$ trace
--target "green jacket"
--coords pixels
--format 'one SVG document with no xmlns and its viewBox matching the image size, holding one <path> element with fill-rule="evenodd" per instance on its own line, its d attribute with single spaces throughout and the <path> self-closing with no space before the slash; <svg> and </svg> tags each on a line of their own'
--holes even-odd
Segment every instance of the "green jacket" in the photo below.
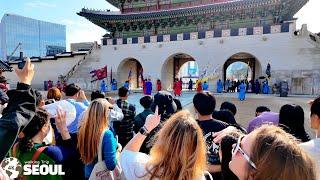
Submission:
<svg viewBox="0 0 320 180">
<path fill-rule="evenodd" d="M 38 148 L 42 147 L 42 145 L 40 144 L 35 144 L 31 151 L 22 153 L 23 152 L 19 151 L 19 148 L 17 148 L 16 153 L 16 157 L 22 165 L 28 164 L 28 161 L 31 161 L 32 157 L 35 153 Z M 59 175 L 29 175 L 25 176 L 26 180 L 62 180 L 62 177 Z M 47 155 L 43 152 L 39 155 L 39 156 L 37 160 L 34 161 L 41 163 L 40 164 L 40 165 L 45 164 L 45 165 L 48 164 L 53 165 L 55 164 L 54 160 Z M 37 164 L 36 162 L 35 164 Z"/>
</svg>

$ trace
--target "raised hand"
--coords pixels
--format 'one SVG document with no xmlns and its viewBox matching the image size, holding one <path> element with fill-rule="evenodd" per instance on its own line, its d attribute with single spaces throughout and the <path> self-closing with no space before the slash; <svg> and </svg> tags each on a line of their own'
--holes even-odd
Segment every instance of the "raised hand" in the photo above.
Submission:
<svg viewBox="0 0 320 180">
<path fill-rule="evenodd" d="M 17 68 L 15 69 L 15 73 L 16 73 L 19 79 L 19 82 L 22 83 L 30 85 L 34 75 L 34 65 L 32 64 L 30 59 L 28 57 L 26 60 L 25 67 L 24 65 L 23 69 L 19 69 Z"/>
<path fill-rule="evenodd" d="M 238 132 L 237 128 L 234 127 L 234 126 L 230 126 L 221 131 L 217 132 L 212 135 L 214 139 L 213 141 L 216 143 L 220 143 L 223 138 L 224 137 L 229 134 L 234 132 Z"/>
<path fill-rule="evenodd" d="M 57 110 L 57 117 L 55 119 L 56 126 L 60 131 L 65 130 L 67 129 L 66 122 L 66 112 L 64 111 L 59 107 Z"/>
<path fill-rule="evenodd" d="M 310 106 L 312 106 L 312 105 L 314 102 L 314 100 L 310 100 L 306 103 Z"/>
<path fill-rule="evenodd" d="M 158 105 L 155 110 L 155 114 L 151 115 L 148 115 L 146 119 L 146 121 L 144 125 L 144 126 L 148 132 L 150 132 L 161 123 L 160 122 L 161 117 L 158 113 Z"/>
<path fill-rule="evenodd" d="M 80 90 L 79 93 L 79 100 L 82 101 L 87 100 L 87 98 L 84 91 L 82 90 Z"/>
<path fill-rule="evenodd" d="M 66 112 L 64 111 L 59 107 L 58 106 L 57 113 L 57 117 L 55 119 L 55 123 L 57 128 L 60 133 L 63 140 L 66 140 L 71 138 L 71 137 L 68 130 L 66 123 Z"/>
</svg>

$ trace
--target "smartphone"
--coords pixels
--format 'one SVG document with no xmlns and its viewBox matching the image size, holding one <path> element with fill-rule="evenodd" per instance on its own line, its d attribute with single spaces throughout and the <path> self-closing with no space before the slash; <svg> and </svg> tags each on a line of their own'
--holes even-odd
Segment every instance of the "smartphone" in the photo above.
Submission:
<svg viewBox="0 0 320 180">
<path fill-rule="evenodd" d="M 18 67 L 19 69 L 23 69 L 25 65 L 26 61 L 24 60 L 18 63 Z"/>
</svg>

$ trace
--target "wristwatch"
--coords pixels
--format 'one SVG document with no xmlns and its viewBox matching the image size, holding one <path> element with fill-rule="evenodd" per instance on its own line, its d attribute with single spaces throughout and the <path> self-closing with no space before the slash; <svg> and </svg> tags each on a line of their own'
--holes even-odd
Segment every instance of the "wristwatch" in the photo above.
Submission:
<svg viewBox="0 0 320 180">
<path fill-rule="evenodd" d="M 139 131 L 140 133 L 141 134 L 145 136 L 148 136 L 149 134 L 146 128 L 145 127 L 141 127 Z"/>
</svg>

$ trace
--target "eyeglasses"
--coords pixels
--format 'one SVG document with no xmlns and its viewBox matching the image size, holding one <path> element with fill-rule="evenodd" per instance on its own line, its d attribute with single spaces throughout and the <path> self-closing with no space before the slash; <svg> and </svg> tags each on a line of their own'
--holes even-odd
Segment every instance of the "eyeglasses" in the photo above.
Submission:
<svg viewBox="0 0 320 180">
<path fill-rule="evenodd" d="M 234 156 L 238 153 L 236 152 L 240 152 L 240 153 L 246 160 L 254 169 L 257 169 L 255 164 L 250 160 L 250 158 L 244 151 L 240 146 L 241 146 L 241 142 L 244 137 L 245 136 L 240 136 L 238 139 L 236 146 L 234 146 L 234 148 L 232 150 L 232 156 Z"/>
</svg>

